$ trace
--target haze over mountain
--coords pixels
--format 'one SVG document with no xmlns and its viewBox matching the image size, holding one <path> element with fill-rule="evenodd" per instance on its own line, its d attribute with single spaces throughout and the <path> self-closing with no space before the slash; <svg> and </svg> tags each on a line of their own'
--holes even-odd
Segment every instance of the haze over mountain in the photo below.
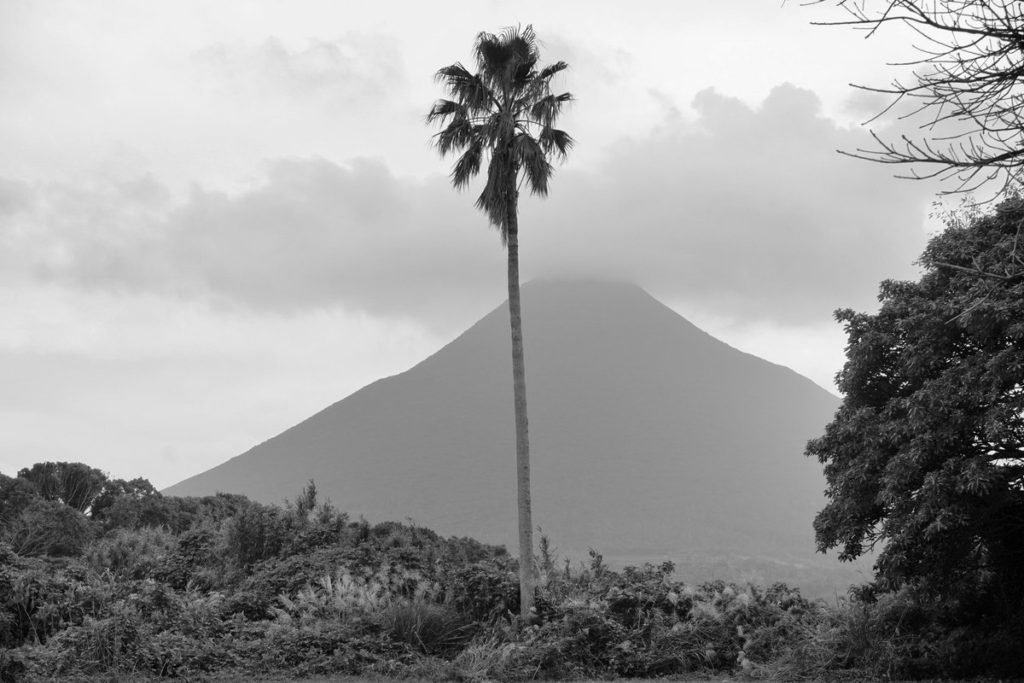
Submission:
<svg viewBox="0 0 1024 683">
<path fill-rule="evenodd" d="M 683 567 L 736 567 L 752 560 L 789 569 L 809 565 L 832 572 L 839 564 L 815 555 L 811 520 L 824 503 L 821 465 L 803 456 L 805 441 L 820 434 L 839 404 L 839 399 L 796 372 L 737 350 L 711 337 L 634 285 L 592 281 L 534 281 L 522 288 L 535 521 L 563 553 L 579 555 L 592 546 L 612 558 L 678 560 Z M 515 458 L 508 313 L 504 303 L 442 349 L 404 373 L 379 380 L 239 456 L 165 490 L 169 495 L 206 495 L 217 491 L 239 493 L 270 504 L 295 496 L 310 479 L 338 508 L 373 521 L 412 519 L 443 534 L 463 535 L 515 547 Z"/>
</svg>

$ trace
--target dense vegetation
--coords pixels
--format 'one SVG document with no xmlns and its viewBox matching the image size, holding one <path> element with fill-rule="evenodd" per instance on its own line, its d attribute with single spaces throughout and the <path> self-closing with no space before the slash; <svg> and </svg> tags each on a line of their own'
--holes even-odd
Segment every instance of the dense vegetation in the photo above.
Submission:
<svg viewBox="0 0 1024 683">
<path fill-rule="evenodd" d="M 875 590 L 894 591 L 909 588 L 948 611 L 946 621 L 988 642 L 988 657 L 1000 657 L 999 648 L 1014 649 L 1024 642 L 1024 241 L 1024 199 L 1010 198 L 987 213 L 952 213 L 946 230 L 932 239 L 919 262 L 925 271 L 919 282 L 883 282 L 878 313 L 872 315 L 845 310 L 836 313 L 848 332 L 847 362 L 838 379 L 845 400 L 823 436 L 809 443 L 808 452 L 824 463 L 830 501 L 814 522 L 820 549 L 839 547 L 851 559 L 877 543 L 882 549 L 875 566 Z"/>
<path fill-rule="evenodd" d="M 77 464 L 47 463 L 0 480 L 0 680 L 191 677 L 230 671 L 242 678 L 257 675 L 376 674 L 466 680 L 646 676 L 717 672 L 783 679 L 873 676 L 930 676 L 1013 671 L 1016 663 L 993 661 L 963 629 L 947 628 L 947 612 L 908 589 L 878 595 L 866 589 L 831 604 L 810 601 L 782 583 L 767 587 L 682 583 L 669 564 L 611 571 L 595 551 L 587 564 L 559 562 L 546 542 L 541 544 L 536 624 L 526 626 L 519 616 L 517 562 L 503 549 L 463 538 L 445 538 L 412 524 L 356 522 L 318 498 L 313 483 L 283 507 L 261 505 L 236 494 L 184 499 L 160 495 L 144 480 L 110 480 L 96 470 Z"/>
</svg>

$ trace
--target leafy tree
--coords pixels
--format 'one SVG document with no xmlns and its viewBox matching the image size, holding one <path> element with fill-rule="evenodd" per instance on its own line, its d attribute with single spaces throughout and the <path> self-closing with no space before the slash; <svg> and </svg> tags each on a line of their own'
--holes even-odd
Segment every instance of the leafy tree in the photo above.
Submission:
<svg viewBox="0 0 1024 683">
<path fill-rule="evenodd" d="M 294 502 L 286 499 L 285 504 L 286 509 L 290 518 L 296 522 L 300 527 L 305 525 L 310 521 L 317 509 L 317 500 L 318 494 L 316 485 L 314 480 L 310 479 L 309 483 L 304 487 L 302 491 L 296 498 Z"/>
<path fill-rule="evenodd" d="M 5 525 L 0 533 L 0 540 L 8 543 L 13 551 L 22 556 L 77 556 L 92 539 L 93 531 L 89 521 L 83 513 L 74 508 L 59 502 L 38 498 L 29 503 L 17 516 Z"/>
<path fill-rule="evenodd" d="M 101 471 L 81 463 L 55 462 L 36 463 L 33 467 L 20 470 L 17 476 L 32 482 L 38 489 L 40 494 L 44 499 L 62 503 L 84 513 L 89 511 L 94 500 L 102 492 L 108 481 L 107 476 Z"/>
<path fill-rule="evenodd" d="M 1019 614 L 1024 604 L 1024 263 L 1021 259 L 1024 201 L 1017 198 L 1004 201 L 992 212 L 949 227 L 931 240 L 919 262 L 925 271 L 919 282 L 882 282 L 878 314 L 839 310 L 836 315 L 848 333 L 847 362 L 837 378 L 845 400 L 823 436 L 808 443 L 807 452 L 825 464 L 828 502 L 814 522 L 819 550 L 840 547 L 842 559 L 855 558 L 877 544 L 884 545 L 876 564 L 878 585 L 890 589 L 909 584 L 937 596 L 988 596 L 992 602 Z"/>
<path fill-rule="evenodd" d="M 904 116 L 922 122 L 920 136 L 902 136 L 896 141 L 885 139 L 871 132 L 878 146 L 875 150 L 859 149 L 851 155 L 891 164 L 925 164 L 938 169 L 922 176 L 914 169 L 909 177 L 936 177 L 958 180 L 957 190 L 971 190 L 990 180 L 1002 179 L 1004 189 L 1024 180 L 1024 95 L 1020 87 L 1024 74 L 1024 4 L 1016 0 L 815 0 L 819 3 L 834 1 L 849 12 L 849 20 L 822 23 L 854 26 L 873 34 L 889 24 L 901 24 L 910 31 L 922 58 L 910 64 L 915 68 L 909 81 L 894 80 L 889 87 L 857 87 L 891 97 L 891 102 L 882 113 L 905 101 L 911 108 Z"/>
<path fill-rule="evenodd" d="M 436 80 L 444 85 L 451 99 L 438 100 L 427 115 L 428 124 L 436 122 L 443 128 L 433 139 L 440 155 L 460 153 L 450 176 L 457 190 L 466 187 L 488 156 L 486 184 L 476 203 L 496 229 L 507 252 L 508 299 L 511 328 L 516 437 L 521 598 L 522 616 L 529 621 L 533 602 L 533 552 L 529 473 L 529 445 L 519 279 L 518 234 L 518 185 L 524 178 L 533 193 L 544 197 L 548 191 L 548 182 L 553 173 L 552 155 L 564 160 L 574 143 L 570 135 L 554 126 L 564 104 L 572 100 L 570 93 L 552 94 L 551 78 L 568 67 L 562 60 L 541 69 L 538 45 L 532 26 L 507 28 L 499 35 L 481 32 L 473 48 L 478 72 L 472 73 L 459 62 L 442 68 L 436 73 Z"/>
<path fill-rule="evenodd" d="M 0 529 L 14 518 L 33 501 L 40 498 L 38 489 L 31 481 L 18 477 L 12 478 L 0 473 Z"/>
<path fill-rule="evenodd" d="M 136 478 L 129 481 L 122 479 L 116 479 L 105 482 L 101 492 L 94 500 L 91 506 L 91 516 L 95 519 L 102 519 L 113 504 L 120 498 L 131 498 L 136 500 L 161 495 L 146 478 Z"/>
<path fill-rule="evenodd" d="M 123 529 L 138 529 L 146 527 L 165 527 L 177 534 L 192 526 L 197 516 L 191 512 L 183 509 L 182 499 L 157 494 L 138 497 L 127 495 L 117 496 L 107 501 L 98 498 L 97 506 L 103 501 L 103 506 L 93 510 L 92 518 L 102 523 L 105 530 Z"/>
<path fill-rule="evenodd" d="M 276 556 L 280 551 L 285 541 L 285 530 L 280 508 L 250 502 L 226 522 L 225 554 L 240 567 L 248 567 L 256 562 Z"/>
</svg>

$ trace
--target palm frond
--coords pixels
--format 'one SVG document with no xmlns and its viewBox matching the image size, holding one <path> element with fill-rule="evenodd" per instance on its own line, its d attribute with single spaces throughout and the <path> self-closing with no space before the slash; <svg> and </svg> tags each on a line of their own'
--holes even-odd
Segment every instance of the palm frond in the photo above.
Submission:
<svg viewBox="0 0 1024 683">
<path fill-rule="evenodd" d="M 478 139 L 467 146 L 466 150 L 460 157 L 455 164 L 451 173 L 452 183 L 456 189 L 461 189 L 467 186 L 471 178 L 475 176 L 479 171 L 484 151 L 484 147 L 482 141 Z"/>
<path fill-rule="evenodd" d="M 503 245 L 507 245 L 510 220 L 517 210 L 519 180 L 526 180 L 533 194 L 545 196 L 554 171 L 552 157 L 564 160 L 575 142 L 568 133 L 554 127 L 564 105 L 574 99 L 570 93 L 553 94 L 550 89 L 551 78 L 569 66 L 561 61 L 538 69 L 539 53 L 537 39 L 531 25 L 507 27 L 499 34 L 479 32 L 473 47 L 473 57 L 478 68 L 475 75 L 459 62 L 440 69 L 434 78 L 447 89 L 448 98 L 436 101 L 426 117 L 428 123 L 440 124 L 441 130 L 434 137 L 434 146 L 442 156 L 460 153 L 450 173 L 455 188 L 462 189 L 479 173 L 487 156 L 485 186 L 476 201 L 476 207 L 485 212 L 491 225 L 497 228 Z"/>
<path fill-rule="evenodd" d="M 478 126 L 474 126 L 467 118 L 456 115 L 452 122 L 436 135 L 434 144 L 441 156 L 446 156 L 455 151 L 463 149 L 469 146 L 479 137 Z"/>
<path fill-rule="evenodd" d="M 537 78 L 543 81 L 548 81 L 556 74 L 568 68 L 568 64 L 562 60 L 555 63 L 544 68 L 538 73 Z"/>
<path fill-rule="evenodd" d="M 535 34 L 531 24 L 523 28 L 519 26 L 507 27 L 498 35 L 485 32 L 478 34 L 474 52 L 481 77 L 493 90 L 503 92 L 520 89 L 528 83 L 534 74 L 534 68 L 539 58 Z"/>
<path fill-rule="evenodd" d="M 453 99 L 475 111 L 486 110 L 492 105 L 493 95 L 479 75 L 470 73 L 460 62 L 438 69 L 435 75 L 435 81 L 443 84 Z"/>
<path fill-rule="evenodd" d="M 485 212 L 491 224 L 498 229 L 503 245 L 507 243 L 508 225 L 508 213 L 515 200 L 515 178 L 517 174 L 517 170 L 514 165 L 514 160 L 507 150 L 496 150 L 491 156 L 487 173 L 485 186 L 476 203 L 476 207 Z"/>
<path fill-rule="evenodd" d="M 431 108 L 426 117 L 427 124 L 431 124 L 438 120 L 444 125 L 447 118 L 455 115 L 461 112 L 465 111 L 465 106 L 457 102 L 443 99 L 438 99 Z"/>
<path fill-rule="evenodd" d="M 532 193 L 541 196 L 546 196 L 548 189 L 548 180 L 553 173 L 553 168 L 546 155 L 540 143 L 527 133 L 520 133 L 514 138 L 513 151 L 517 163 L 524 171 Z"/>
<path fill-rule="evenodd" d="M 575 146 L 575 140 L 568 133 L 563 130 L 546 127 L 541 132 L 538 139 L 539 143 L 546 153 L 550 154 L 555 153 L 562 162 L 567 158 L 568 152 Z"/>
<path fill-rule="evenodd" d="M 521 42 L 526 49 L 531 53 L 536 53 L 537 39 L 531 23 L 524 28 L 520 25 L 504 27 L 499 38 L 506 44 L 511 45 L 517 42 Z"/>
<path fill-rule="evenodd" d="M 572 94 L 567 92 L 557 95 L 549 94 L 540 98 L 533 103 L 530 109 L 530 113 L 534 119 L 544 126 L 551 126 L 559 115 L 564 104 L 573 100 Z"/>
<path fill-rule="evenodd" d="M 505 51 L 501 38 L 494 34 L 486 32 L 480 32 L 475 40 L 473 51 L 479 74 L 483 77 L 494 72 L 493 66 L 503 63 L 505 59 Z"/>
<path fill-rule="evenodd" d="M 502 137 L 507 127 L 505 124 L 506 116 L 500 111 L 493 111 L 487 116 L 486 123 L 482 124 L 482 134 L 485 135 L 489 143 L 493 147 L 497 147 L 503 139 Z"/>
<path fill-rule="evenodd" d="M 511 60 L 507 67 L 509 71 L 508 76 L 513 88 L 520 89 L 529 83 L 535 73 L 534 68 L 539 59 L 535 33 L 531 25 L 527 25 L 525 29 L 516 28 L 515 30 L 507 29 L 503 33 L 511 55 Z"/>
</svg>

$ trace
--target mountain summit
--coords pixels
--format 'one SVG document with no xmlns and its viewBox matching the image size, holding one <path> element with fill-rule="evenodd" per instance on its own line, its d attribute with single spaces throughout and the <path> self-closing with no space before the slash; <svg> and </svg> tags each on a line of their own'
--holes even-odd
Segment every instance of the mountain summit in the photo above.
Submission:
<svg viewBox="0 0 1024 683">
<path fill-rule="evenodd" d="M 705 333 L 636 286 L 592 281 L 535 281 L 522 288 L 535 521 L 563 553 L 579 554 L 591 546 L 625 562 L 670 557 L 685 566 L 712 568 L 723 579 L 731 568 L 759 561 L 758 579 L 766 566 L 800 567 L 824 562 L 814 554 L 812 519 L 824 503 L 821 465 L 803 456 L 805 441 L 820 434 L 838 406 L 838 399 L 798 373 L 735 349 Z M 241 455 L 165 490 L 169 495 L 202 495 L 224 490 L 274 504 L 299 492 L 309 479 L 341 509 L 374 521 L 410 518 L 439 532 L 512 545 L 515 538 L 515 456 L 508 316 L 503 304 L 433 355 L 404 373 L 377 381 Z"/>
</svg>

